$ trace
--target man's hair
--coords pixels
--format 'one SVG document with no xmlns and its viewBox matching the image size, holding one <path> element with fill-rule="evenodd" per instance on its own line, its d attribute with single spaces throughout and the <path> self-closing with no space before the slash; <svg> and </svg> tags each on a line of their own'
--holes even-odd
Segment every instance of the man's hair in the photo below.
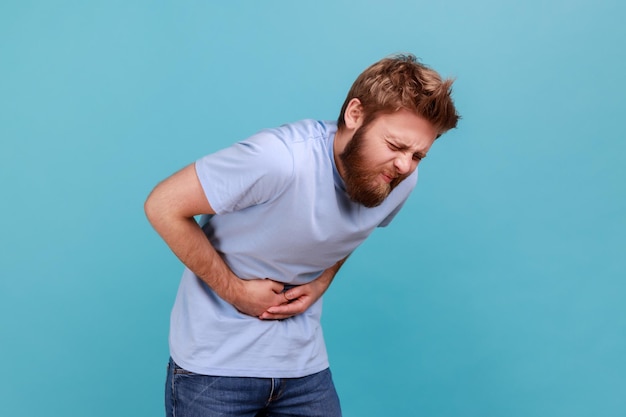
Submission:
<svg viewBox="0 0 626 417">
<path fill-rule="evenodd" d="M 341 131 L 345 126 L 344 114 L 350 101 L 354 98 L 359 99 L 363 108 L 365 118 L 364 125 L 368 124 L 381 114 L 394 112 L 403 109 L 409 110 L 426 119 L 438 130 L 438 136 L 455 127 L 460 117 L 457 113 L 451 96 L 453 79 L 442 79 L 438 73 L 423 64 L 412 54 L 399 54 L 378 61 L 361 73 L 352 86 L 342 107 L 338 122 L 338 127 Z"/>
</svg>

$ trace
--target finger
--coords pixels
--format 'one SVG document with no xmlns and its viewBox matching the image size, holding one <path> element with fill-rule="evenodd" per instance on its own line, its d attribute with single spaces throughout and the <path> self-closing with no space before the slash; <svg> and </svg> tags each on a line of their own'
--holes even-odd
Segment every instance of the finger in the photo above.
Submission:
<svg viewBox="0 0 626 417">
<path fill-rule="evenodd" d="M 277 281 L 275 281 L 269 278 L 265 278 L 267 279 L 265 280 L 271 284 L 270 286 L 271 290 L 277 294 L 279 294 L 283 292 L 284 290 L 284 284 Z"/>
<path fill-rule="evenodd" d="M 297 286 L 291 288 L 284 292 L 286 298 L 291 301 L 297 299 L 303 295 L 307 294 L 306 293 L 305 289 L 301 286 Z"/>
<path fill-rule="evenodd" d="M 273 314 L 266 312 L 259 316 L 260 319 L 265 320 L 283 320 L 288 318 L 293 317 L 293 315 L 281 314 Z"/>
<path fill-rule="evenodd" d="M 305 310 L 303 301 L 299 299 L 295 299 L 288 303 L 284 303 L 276 306 L 269 307 L 267 312 L 272 314 L 293 315 L 302 313 Z"/>
</svg>

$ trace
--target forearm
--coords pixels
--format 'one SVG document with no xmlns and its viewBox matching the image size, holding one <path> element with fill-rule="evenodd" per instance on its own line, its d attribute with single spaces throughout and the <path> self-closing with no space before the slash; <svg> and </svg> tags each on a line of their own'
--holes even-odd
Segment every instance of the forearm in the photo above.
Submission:
<svg viewBox="0 0 626 417">
<path fill-rule="evenodd" d="M 146 213 L 150 223 L 176 256 L 192 271 L 210 287 L 222 298 L 233 305 L 237 295 L 241 293 L 241 281 L 230 269 L 217 252 L 193 217 L 189 218 L 175 215 L 170 213 L 166 210 L 155 208 L 159 204 L 151 204 L 150 197 L 146 203 Z"/>
<path fill-rule="evenodd" d="M 322 291 L 320 296 L 325 292 L 332 282 L 337 273 L 341 267 L 345 262 L 347 260 L 348 256 L 345 257 L 324 271 L 316 280 L 312 281 L 311 284 L 316 283 Z"/>
</svg>

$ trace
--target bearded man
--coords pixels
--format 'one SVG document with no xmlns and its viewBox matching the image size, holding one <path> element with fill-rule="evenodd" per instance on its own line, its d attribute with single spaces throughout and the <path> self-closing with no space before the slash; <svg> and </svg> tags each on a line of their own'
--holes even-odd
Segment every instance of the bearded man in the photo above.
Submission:
<svg viewBox="0 0 626 417">
<path fill-rule="evenodd" d="M 417 183 L 417 165 L 427 155 L 435 139 L 456 125 L 459 118 L 451 96 L 452 81 L 442 79 L 436 72 L 417 61 L 413 55 L 399 55 L 383 59 L 366 69 L 355 81 L 343 105 L 337 122 L 305 120 L 262 131 L 245 140 L 202 158 L 158 184 L 145 202 L 146 215 L 155 229 L 185 266 L 170 322 L 170 359 L 166 382 L 166 412 L 168 416 L 341 416 L 339 400 L 332 381 L 320 321 L 323 295 L 346 258 L 375 228 L 389 225 Z"/>
</svg>

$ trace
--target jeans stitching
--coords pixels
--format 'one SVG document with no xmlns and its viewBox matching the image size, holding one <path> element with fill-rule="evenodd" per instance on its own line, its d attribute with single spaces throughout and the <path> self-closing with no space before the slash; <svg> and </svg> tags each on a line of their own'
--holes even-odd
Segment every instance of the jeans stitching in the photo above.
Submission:
<svg viewBox="0 0 626 417">
<path fill-rule="evenodd" d="M 173 362 L 170 365 L 172 368 L 171 393 L 171 397 L 172 415 L 174 417 L 176 417 L 177 411 L 176 413 L 177 406 L 176 395 L 175 382 L 176 382 L 174 377 L 175 373 L 175 366 Z"/>
</svg>

